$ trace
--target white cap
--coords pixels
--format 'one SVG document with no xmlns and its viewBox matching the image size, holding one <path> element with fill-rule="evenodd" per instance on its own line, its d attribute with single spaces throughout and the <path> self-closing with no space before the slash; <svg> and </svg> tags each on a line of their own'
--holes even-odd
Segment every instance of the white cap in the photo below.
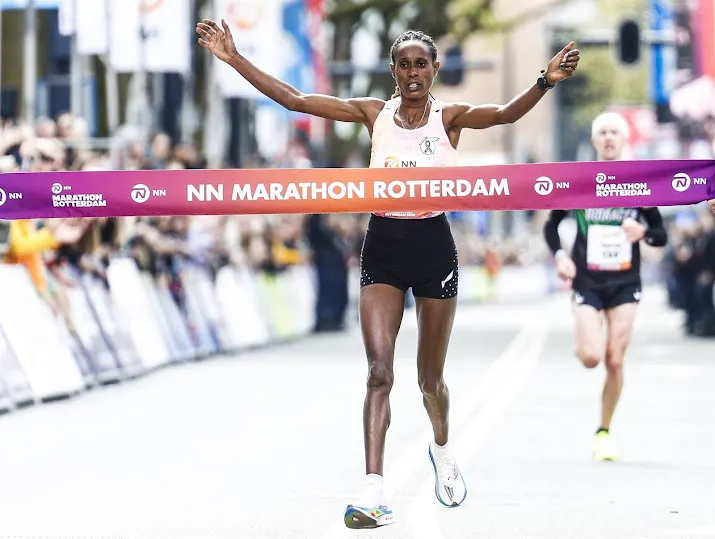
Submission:
<svg viewBox="0 0 715 539">
<path fill-rule="evenodd" d="M 624 136 L 628 141 L 630 138 L 630 132 L 628 124 L 624 117 L 617 113 L 612 111 L 608 111 L 601 114 L 595 118 L 592 124 L 592 138 L 595 137 L 600 130 L 607 125 L 615 128 L 624 135 Z"/>
</svg>

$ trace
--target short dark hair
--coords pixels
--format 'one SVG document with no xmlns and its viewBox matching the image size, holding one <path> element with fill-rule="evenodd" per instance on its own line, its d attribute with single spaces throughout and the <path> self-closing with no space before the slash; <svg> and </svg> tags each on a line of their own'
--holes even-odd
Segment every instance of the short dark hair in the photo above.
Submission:
<svg viewBox="0 0 715 539">
<path fill-rule="evenodd" d="M 407 30 L 397 37 L 390 50 L 390 57 L 392 62 L 395 63 L 395 53 L 396 49 L 400 44 L 411 41 L 418 41 L 424 43 L 428 48 L 431 54 L 433 63 L 437 58 L 438 50 L 433 38 L 427 34 L 417 30 Z"/>
</svg>

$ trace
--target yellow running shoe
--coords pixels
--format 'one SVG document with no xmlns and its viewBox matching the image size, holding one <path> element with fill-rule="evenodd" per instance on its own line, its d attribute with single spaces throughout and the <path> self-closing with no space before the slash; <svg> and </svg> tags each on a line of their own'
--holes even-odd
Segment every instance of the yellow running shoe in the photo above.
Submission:
<svg viewBox="0 0 715 539">
<path fill-rule="evenodd" d="M 615 445 L 608 431 L 602 431 L 597 432 L 594 438 L 594 459 L 600 461 L 615 461 L 617 458 Z"/>
</svg>

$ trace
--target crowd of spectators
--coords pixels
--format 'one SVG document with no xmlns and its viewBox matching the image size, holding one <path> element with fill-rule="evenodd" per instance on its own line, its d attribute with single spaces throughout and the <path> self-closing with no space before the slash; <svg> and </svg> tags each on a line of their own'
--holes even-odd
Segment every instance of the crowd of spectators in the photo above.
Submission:
<svg viewBox="0 0 715 539">
<path fill-rule="evenodd" d="M 26 266 L 39 293 L 60 313 L 64 304 L 63 286 L 72 286 L 71 267 L 103 278 L 109 261 L 115 256 L 131 256 L 141 270 L 168 283 L 176 302 L 181 302 L 181 260 L 190 260 L 210 269 L 214 273 L 227 264 L 262 272 L 279 272 L 292 265 L 312 261 L 317 268 L 318 295 L 316 331 L 340 330 L 345 324 L 350 270 L 357 266 L 367 220 L 367 215 L 248 215 L 244 216 L 173 216 L 150 218 L 65 219 L 14 221 L 10 224 L 3 261 Z M 17 121 L 4 121 L 0 127 L 0 173 L 23 171 L 54 171 L 168 169 L 197 169 L 206 167 L 206 160 L 193 142 L 173 142 L 166 133 L 155 133 L 146 142 L 131 128 L 122 129 L 117 153 L 92 148 L 85 120 L 66 113 L 55 119 L 40 118 L 33 129 Z M 455 233 L 463 263 L 485 265 L 496 271 L 502 258 L 508 263 L 523 263 L 519 259 L 528 249 L 528 238 L 497 244 L 486 240 L 478 227 L 454 215 Z M 296 137 L 286 152 L 267 165 L 281 167 L 311 167 L 310 154 L 303 137 Z"/>
<path fill-rule="evenodd" d="M 112 256 L 131 256 L 141 270 L 168 284 L 177 303 L 182 304 L 181 261 L 190 260 L 207 268 L 214 275 L 224 265 L 249 268 L 255 272 L 277 273 L 293 265 L 311 261 L 316 269 L 318 291 L 316 331 L 332 331 L 344 328 L 352 270 L 357 267 L 369 215 L 239 215 L 233 216 L 173 216 L 149 218 L 64 219 L 13 222 L 6 228 L 4 262 L 25 264 L 39 293 L 60 313 L 65 305 L 63 287 L 72 286 L 72 268 L 102 277 Z M 56 119 L 40 118 L 33 130 L 13 120 L 0 124 L 0 173 L 18 171 L 177 169 L 206 168 L 206 160 L 193 142 L 173 142 L 167 134 L 157 132 L 145 142 L 130 129 L 124 130 L 117 154 L 91 148 L 86 121 L 65 113 Z M 681 215 L 670 224 L 672 240 L 665 261 L 673 307 L 685 309 L 688 313 L 686 329 L 691 334 L 715 334 L 715 315 L 710 294 L 708 301 L 701 300 L 703 287 L 712 287 L 715 255 L 712 224 L 708 217 Z M 522 226 L 512 230 L 505 238 L 490 235 L 488 212 L 450 214 L 461 265 L 481 266 L 493 277 L 504 266 L 526 266 L 551 260 L 540 233 L 546 212 L 520 213 Z M 285 153 L 266 166 L 311 167 L 310 152 L 303 138 L 296 138 Z"/>
<path fill-rule="evenodd" d="M 666 247 L 663 262 L 669 301 L 672 308 L 680 310 L 684 313 L 683 320 L 683 330 L 686 335 L 702 337 L 715 337 L 715 306 L 713 302 L 713 287 L 715 283 L 715 219 L 710 211 L 687 208 L 677 212 L 669 222 L 669 242 Z"/>
</svg>

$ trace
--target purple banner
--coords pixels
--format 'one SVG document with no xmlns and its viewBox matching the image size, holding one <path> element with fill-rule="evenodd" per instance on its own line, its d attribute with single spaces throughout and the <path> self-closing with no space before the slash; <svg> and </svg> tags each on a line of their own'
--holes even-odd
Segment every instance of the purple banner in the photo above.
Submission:
<svg viewBox="0 0 715 539">
<path fill-rule="evenodd" d="M 177 170 L 29 173 L 9 173 L 0 175 L 0 219 L 87 217 L 256 214 L 354 213 L 416 211 L 528 210 L 689 205 L 715 198 L 715 160 L 664 160 L 550 163 L 467 167 L 420 167 L 395 157 L 387 157 L 385 169 L 256 169 L 234 170 Z"/>
</svg>

